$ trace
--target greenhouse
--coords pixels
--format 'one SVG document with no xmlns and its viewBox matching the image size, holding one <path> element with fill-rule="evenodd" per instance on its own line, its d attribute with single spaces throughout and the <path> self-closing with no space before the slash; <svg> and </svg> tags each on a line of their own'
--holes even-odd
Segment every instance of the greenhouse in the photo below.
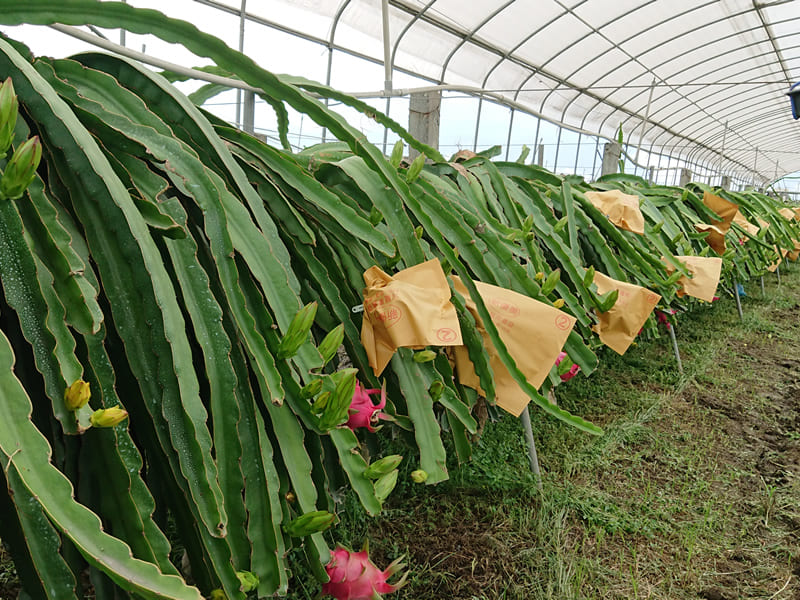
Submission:
<svg viewBox="0 0 800 600">
<path fill-rule="evenodd" d="M 800 1 L 398 0 L 0 0 L 0 574 L 0 600 L 441 599 L 798 598 L 800 589 Z"/>
</svg>

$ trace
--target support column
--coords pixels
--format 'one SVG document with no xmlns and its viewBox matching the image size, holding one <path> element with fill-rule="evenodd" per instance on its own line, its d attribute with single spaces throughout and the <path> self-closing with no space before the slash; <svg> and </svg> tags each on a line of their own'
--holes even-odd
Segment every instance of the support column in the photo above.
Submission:
<svg viewBox="0 0 800 600">
<path fill-rule="evenodd" d="M 680 187 L 684 187 L 691 181 L 692 177 L 692 171 L 687 168 L 682 168 L 680 175 Z"/>
<path fill-rule="evenodd" d="M 618 169 L 618 164 L 621 154 L 621 147 L 619 143 L 615 142 L 611 142 L 604 144 L 603 158 L 601 170 L 601 175 L 616 173 Z"/>
<path fill-rule="evenodd" d="M 246 90 L 242 93 L 244 94 L 244 99 L 242 119 L 242 128 L 245 132 L 254 133 L 255 94 L 253 91 Z"/>
<path fill-rule="evenodd" d="M 413 137 L 430 146 L 438 149 L 441 99 L 441 91 L 431 91 L 411 94 L 409 109 L 409 132 Z M 409 148 L 409 160 L 414 160 L 419 153 L 415 149 Z"/>
</svg>

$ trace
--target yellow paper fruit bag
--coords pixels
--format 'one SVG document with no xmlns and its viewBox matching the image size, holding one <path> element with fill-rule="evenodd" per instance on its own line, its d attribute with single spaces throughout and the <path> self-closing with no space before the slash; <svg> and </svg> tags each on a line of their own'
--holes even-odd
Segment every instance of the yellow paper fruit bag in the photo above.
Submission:
<svg viewBox="0 0 800 600">
<path fill-rule="evenodd" d="M 737 211 L 736 215 L 734 217 L 733 222 L 737 224 L 747 231 L 750 235 L 755 236 L 759 233 L 759 226 L 754 225 L 747 220 L 741 212 Z"/>
<path fill-rule="evenodd" d="M 692 275 L 691 279 L 683 275 L 677 282 L 682 287 L 676 292 L 679 297 L 687 295 L 709 302 L 713 301 L 720 278 L 722 259 L 717 257 L 679 256 L 673 257 L 686 266 L 688 270 Z M 675 268 L 662 257 L 662 261 L 666 263 L 667 273 L 675 272 Z"/>
<path fill-rule="evenodd" d="M 789 251 L 787 254 L 787 258 L 792 261 L 797 261 L 800 256 L 800 241 L 793 240 L 794 246 L 793 250 Z"/>
<path fill-rule="evenodd" d="M 738 210 L 738 205 L 706 191 L 703 196 L 703 203 L 710 209 L 716 213 L 721 217 L 721 221 L 711 220 L 711 225 L 717 226 L 723 234 L 727 232 Z"/>
<path fill-rule="evenodd" d="M 422 348 L 428 345 L 445 346 L 462 345 L 462 339 L 456 309 L 450 302 L 451 292 L 446 278 L 438 260 L 434 259 L 400 271 L 391 277 L 376 266 L 367 270 L 363 275 L 366 286 L 364 290 L 364 314 L 361 333 L 361 341 L 376 376 L 383 371 L 398 347 Z"/>
<path fill-rule="evenodd" d="M 599 323 L 592 328 L 598 334 L 601 341 L 620 355 L 624 354 L 661 298 L 659 294 L 641 286 L 613 279 L 599 272 L 595 272 L 594 281 L 600 295 L 607 293 L 613 290 L 619 290 L 619 295 L 617 301 L 609 311 L 598 314 Z"/>
<path fill-rule="evenodd" d="M 644 235 L 644 219 L 640 209 L 638 196 L 627 194 L 617 190 L 611 190 L 600 192 L 591 191 L 584 193 L 589 201 L 608 218 L 610 222 L 620 228 L 640 235 Z"/>
<path fill-rule="evenodd" d="M 777 254 L 779 254 L 779 258 L 768 267 L 768 272 L 775 272 L 780 264 L 783 262 L 783 258 L 787 258 L 786 257 L 789 251 L 786 249 L 780 249 L 777 245 L 774 248 Z"/>
<path fill-rule="evenodd" d="M 476 286 L 509 353 L 532 387 L 539 388 L 553 366 L 577 318 L 544 303 L 510 290 L 476 281 Z M 516 416 L 520 415 L 530 400 L 528 395 L 516 382 L 503 364 L 485 331 L 484 325 L 466 288 L 458 277 L 453 277 L 455 289 L 465 297 L 467 307 L 475 319 L 488 353 L 494 377 L 497 404 L 506 411 Z M 480 391 L 480 383 L 465 346 L 458 346 L 453 350 L 459 383 Z"/>
<path fill-rule="evenodd" d="M 696 223 L 694 226 L 699 233 L 709 232 L 705 239 L 706 242 L 717 254 L 722 255 L 725 251 L 726 247 L 725 242 L 725 232 L 717 226 L 703 223 Z"/>
</svg>

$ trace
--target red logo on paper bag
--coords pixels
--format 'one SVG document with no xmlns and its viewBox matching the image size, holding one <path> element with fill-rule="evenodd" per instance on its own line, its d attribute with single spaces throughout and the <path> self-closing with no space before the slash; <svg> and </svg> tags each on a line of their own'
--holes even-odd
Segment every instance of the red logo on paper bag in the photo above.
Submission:
<svg viewBox="0 0 800 600">
<path fill-rule="evenodd" d="M 457 334 L 453 329 L 449 328 L 441 328 L 437 330 L 437 336 L 438 340 L 446 344 L 455 341 L 457 338 Z"/>
<path fill-rule="evenodd" d="M 387 292 L 385 291 L 377 291 L 364 301 L 364 307 L 367 312 L 373 312 L 391 302 L 396 298 L 397 294 L 392 291 Z"/>
<path fill-rule="evenodd" d="M 383 323 L 386 328 L 391 327 L 402 319 L 402 312 L 400 308 L 396 306 L 387 306 L 376 309 L 373 314 L 377 319 Z"/>
<path fill-rule="evenodd" d="M 567 330 L 571 328 L 570 318 L 565 315 L 558 315 L 555 319 L 555 326 L 562 330 Z"/>
<path fill-rule="evenodd" d="M 518 307 L 512 303 L 496 298 L 490 298 L 489 301 L 490 306 L 515 316 L 519 314 L 520 311 Z"/>
</svg>

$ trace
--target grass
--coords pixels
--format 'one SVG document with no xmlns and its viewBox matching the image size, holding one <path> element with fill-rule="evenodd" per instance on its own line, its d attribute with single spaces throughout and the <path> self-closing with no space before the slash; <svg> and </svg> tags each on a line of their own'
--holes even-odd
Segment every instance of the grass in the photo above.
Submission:
<svg viewBox="0 0 800 600">
<path fill-rule="evenodd" d="M 395 595 L 398 599 L 571 599 L 690 598 L 787 600 L 800 597 L 800 420 L 800 321 L 800 276 L 796 267 L 782 274 L 782 286 L 768 276 L 764 299 L 756 280 L 743 300 L 744 320 L 739 319 L 733 297 L 700 307 L 679 319 L 676 330 L 685 373 L 678 373 L 668 336 L 641 342 L 621 357 L 604 350 L 600 368 L 589 378 L 578 377 L 558 389 L 558 404 L 604 427 L 604 437 L 586 436 L 533 411 L 534 433 L 544 477 L 542 494 L 537 491 L 528 463 L 520 421 L 507 416 L 487 426 L 470 463 L 450 466 L 451 480 L 432 488 L 403 482 L 388 501 L 384 515 L 368 520 L 353 501 L 346 505 L 335 535 L 344 543 L 356 548 L 368 537 L 373 558 L 380 566 L 405 553 L 411 574 L 408 585 Z"/>
<path fill-rule="evenodd" d="M 5 600 L 9 600 L 16 597 L 19 586 L 19 582 L 15 566 L 8 552 L 3 547 L 0 543 L 0 599 Z"/>
</svg>

